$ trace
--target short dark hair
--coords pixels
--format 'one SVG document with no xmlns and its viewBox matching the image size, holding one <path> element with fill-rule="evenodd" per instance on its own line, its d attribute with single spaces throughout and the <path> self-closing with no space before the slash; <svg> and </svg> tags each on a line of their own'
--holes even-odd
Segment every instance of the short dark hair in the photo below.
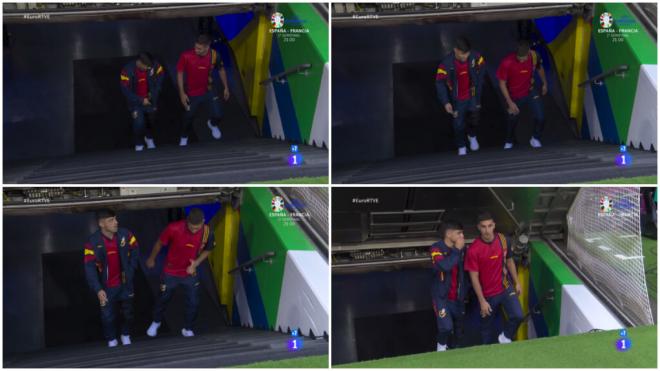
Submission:
<svg viewBox="0 0 660 371">
<path fill-rule="evenodd" d="M 103 219 L 114 217 L 116 217 L 116 215 L 115 211 L 109 208 L 104 208 L 96 211 L 95 214 L 97 222 Z"/>
<path fill-rule="evenodd" d="M 153 65 L 153 57 L 150 53 L 146 52 L 140 52 L 138 56 L 138 60 L 145 65 L 149 67 L 152 67 Z"/>
<path fill-rule="evenodd" d="M 191 208 L 189 212 L 186 219 L 188 223 L 192 224 L 193 225 L 199 225 L 205 222 L 203 211 L 199 208 Z"/>
<path fill-rule="evenodd" d="M 467 52 L 471 50 L 471 45 L 469 41 L 466 37 L 460 36 L 455 39 L 454 47 L 459 50 L 463 52 Z"/>
<path fill-rule="evenodd" d="M 446 220 L 441 224 L 440 228 L 440 232 L 441 238 L 445 238 L 446 236 L 446 232 L 452 230 L 464 230 L 463 225 L 459 222 L 455 220 Z"/>
<path fill-rule="evenodd" d="M 518 39 L 516 54 L 520 57 L 524 57 L 528 55 L 530 50 L 530 43 L 528 40 L 524 39 L 520 39 L 519 41 Z"/>
<path fill-rule="evenodd" d="M 210 45 L 212 41 L 210 35 L 206 34 L 201 34 L 197 36 L 196 42 L 197 44 L 208 45 Z"/>
<path fill-rule="evenodd" d="M 490 220 L 494 220 L 494 219 L 491 213 L 487 211 L 482 211 L 484 212 L 479 213 L 477 217 L 477 224 L 481 223 L 483 221 Z"/>
</svg>

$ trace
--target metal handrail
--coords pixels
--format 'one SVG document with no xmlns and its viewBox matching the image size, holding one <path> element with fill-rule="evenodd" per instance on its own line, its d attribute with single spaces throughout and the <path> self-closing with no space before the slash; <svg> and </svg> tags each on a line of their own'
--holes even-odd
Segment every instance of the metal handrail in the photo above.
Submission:
<svg viewBox="0 0 660 371">
<path fill-rule="evenodd" d="M 232 274 L 239 270 L 251 271 L 253 266 L 258 263 L 264 261 L 272 265 L 272 259 L 275 255 L 275 252 L 271 251 L 260 256 L 246 262 L 228 271 L 228 274 Z"/>
<path fill-rule="evenodd" d="M 305 71 L 304 75 L 307 75 L 307 70 L 313 66 L 309 63 L 305 63 L 288 69 L 278 74 L 267 79 L 261 81 L 259 85 L 264 85 L 270 82 L 276 81 L 284 84 L 284 77 L 285 77 L 291 74 L 300 72 Z"/>
<path fill-rule="evenodd" d="M 591 84 L 599 86 L 603 85 L 603 80 L 611 76 L 616 75 L 622 78 L 629 69 L 629 65 L 620 65 L 615 67 L 614 67 L 609 70 L 595 76 L 578 84 L 578 87 L 582 87 L 588 84 Z"/>
</svg>

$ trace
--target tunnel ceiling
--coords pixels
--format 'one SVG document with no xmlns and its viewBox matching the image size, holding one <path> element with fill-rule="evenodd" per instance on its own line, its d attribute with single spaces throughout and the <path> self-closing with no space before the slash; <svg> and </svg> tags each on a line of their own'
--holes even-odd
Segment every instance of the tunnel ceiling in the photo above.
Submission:
<svg viewBox="0 0 660 371">
<path fill-rule="evenodd" d="M 452 3 L 434 4 L 333 4 L 333 27 L 347 27 L 384 26 L 411 23 L 421 24 L 447 22 L 474 22 L 497 21 L 508 21 L 530 19 L 542 17 L 576 14 L 586 14 L 590 8 L 589 4 L 577 4 L 573 3 L 557 4 L 530 3 L 526 4 L 488 5 L 483 6 L 458 3 Z"/>
<path fill-rule="evenodd" d="M 207 187 L 157 187 L 153 188 L 135 187 L 95 187 L 89 188 L 56 187 L 52 188 L 5 188 L 3 194 L 4 204 L 3 215 L 38 215 L 52 213 L 73 213 L 86 212 L 103 207 L 112 207 L 117 210 L 133 210 L 174 208 L 187 206 L 191 204 L 222 202 L 230 202 L 237 207 L 240 202 L 241 190 L 236 187 L 219 187 L 215 188 Z"/>
<path fill-rule="evenodd" d="M 28 23 L 54 23 L 96 21 L 112 21 L 128 19 L 161 19 L 191 17 L 204 17 L 210 14 L 217 15 L 254 11 L 260 8 L 266 8 L 268 4 L 233 3 L 213 4 L 142 4 L 138 5 L 118 4 L 93 4 L 96 6 L 74 7 L 47 9 L 3 9 L 3 20 L 4 24 Z"/>
</svg>

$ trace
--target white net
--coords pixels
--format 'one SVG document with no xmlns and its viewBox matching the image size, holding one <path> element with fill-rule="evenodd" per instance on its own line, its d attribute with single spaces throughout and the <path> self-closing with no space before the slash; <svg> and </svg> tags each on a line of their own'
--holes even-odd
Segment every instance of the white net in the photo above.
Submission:
<svg viewBox="0 0 660 371">
<path fill-rule="evenodd" d="M 588 187 L 580 190 L 567 215 L 568 235 L 567 253 L 587 276 L 622 310 L 638 325 L 653 324 L 653 318 L 646 285 L 640 226 L 640 189 L 635 187 Z"/>
</svg>

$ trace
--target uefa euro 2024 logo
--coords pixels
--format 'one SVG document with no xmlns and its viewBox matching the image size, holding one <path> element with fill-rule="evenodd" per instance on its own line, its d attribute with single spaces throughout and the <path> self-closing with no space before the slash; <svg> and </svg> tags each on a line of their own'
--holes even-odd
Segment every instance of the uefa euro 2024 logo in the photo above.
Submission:
<svg viewBox="0 0 660 371">
<path fill-rule="evenodd" d="M 271 208 L 273 212 L 277 213 L 281 212 L 284 208 L 284 202 L 283 198 L 279 196 L 276 196 L 272 198 L 271 204 Z"/>
<path fill-rule="evenodd" d="M 284 18 L 283 14 L 279 12 L 276 12 L 272 14 L 271 19 L 271 23 L 273 28 L 278 29 L 284 26 Z"/>
<path fill-rule="evenodd" d="M 613 18 L 611 14 L 607 12 L 605 12 L 600 15 L 600 24 L 601 28 L 603 28 L 607 29 L 613 26 Z"/>
<path fill-rule="evenodd" d="M 599 212 L 602 214 L 608 214 L 612 213 L 612 210 L 614 205 L 614 201 L 607 196 L 601 196 L 599 202 Z"/>
</svg>

